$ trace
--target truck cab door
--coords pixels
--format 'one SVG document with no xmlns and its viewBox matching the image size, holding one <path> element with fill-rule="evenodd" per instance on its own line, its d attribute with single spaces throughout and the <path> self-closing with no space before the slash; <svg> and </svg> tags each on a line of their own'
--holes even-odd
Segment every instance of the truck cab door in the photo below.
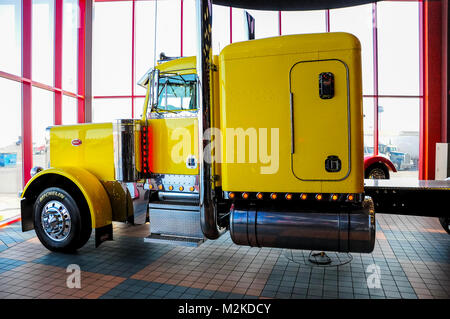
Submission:
<svg viewBox="0 0 450 319">
<path fill-rule="evenodd" d="M 179 74 L 177 75 L 165 75 L 160 78 L 158 102 L 157 108 L 153 111 L 150 109 L 147 116 L 147 124 L 149 132 L 149 152 L 150 156 L 149 169 L 152 174 L 169 175 L 198 175 L 198 111 L 196 108 L 196 87 L 197 76 L 194 74 Z"/>
<path fill-rule="evenodd" d="M 347 178 L 350 172 L 351 165 L 350 160 L 351 143 L 350 136 L 350 116 L 348 67 L 344 62 L 336 59 L 328 59 L 325 60 L 299 61 L 292 66 L 290 72 L 291 132 L 291 170 L 296 178 L 303 181 L 338 181 Z"/>
</svg>

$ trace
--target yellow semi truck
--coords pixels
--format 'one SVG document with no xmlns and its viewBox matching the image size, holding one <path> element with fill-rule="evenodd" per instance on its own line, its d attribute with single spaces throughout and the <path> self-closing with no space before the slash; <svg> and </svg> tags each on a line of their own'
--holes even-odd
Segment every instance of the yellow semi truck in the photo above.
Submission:
<svg viewBox="0 0 450 319">
<path fill-rule="evenodd" d="M 211 51 L 211 3 L 199 0 L 197 8 L 199 19 L 199 47 L 197 56 L 163 60 L 139 81 L 147 92 L 141 119 L 124 119 L 109 123 L 56 126 L 47 129 L 47 167 L 34 169 L 33 176 L 22 193 L 21 209 L 23 231 L 35 229 L 38 238 L 48 249 L 56 251 L 72 251 L 84 246 L 94 229 L 97 245 L 113 236 L 112 221 L 149 225 L 149 236 L 144 240 L 197 246 L 207 239 L 216 239 L 229 229 L 233 243 L 250 246 L 369 253 L 373 251 L 375 240 L 375 216 L 372 199 L 364 194 L 363 128 L 360 41 L 349 33 L 331 33 L 282 36 L 230 44 L 214 57 Z"/>
</svg>

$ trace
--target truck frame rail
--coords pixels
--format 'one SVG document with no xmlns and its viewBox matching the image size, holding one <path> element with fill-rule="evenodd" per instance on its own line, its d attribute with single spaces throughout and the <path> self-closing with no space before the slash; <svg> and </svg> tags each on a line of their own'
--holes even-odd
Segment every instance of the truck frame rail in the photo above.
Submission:
<svg viewBox="0 0 450 319">
<path fill-rule="evenodd" d="M 450 210 L 448 204 L 450 197 L 450 181 L 438 180 L 417 180 L 401 179 L 379 180 L 365 179 L 364 184 L 365 194 L 373 199 L 376 213 L 405 215 L 435 217 L 449 217 Z"/>
</svg>

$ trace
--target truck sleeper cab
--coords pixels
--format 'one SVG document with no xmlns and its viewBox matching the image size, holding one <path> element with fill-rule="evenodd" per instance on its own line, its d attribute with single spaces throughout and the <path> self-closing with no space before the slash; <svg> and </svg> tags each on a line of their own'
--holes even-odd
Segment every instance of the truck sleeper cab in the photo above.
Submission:
<svg viewBox="0 0 450 319">
<path fill-rule="evenodd" d="M 228 229 L 234 244 L 253 246 L 370 253 L 375 244 L 375 214 L 372 200 L 364 194 L 364 177 L 362 131 L 362 109 L 360 43 L 354 36 L 344 33 L 321 34 L 293 35 L 234 43 L 224 48 L 218 56 L 187 57 L 162 62 L 144 76 L 140 83 L 147 91 L 142 118 L 118 120 L 113 123 L 56 126 L 49 129 L 49 138 L 46 151 L 49 156 L 48 168 L 33 176 L 22 194 L 23 230 L 36 229 L 39 238 L 47 248 L 59 251 L 73 250 L 81 247 L 93 228 L 97 244 L 112 238 L 112 221 L 149 224 L 150 235 L 145 240 L 199 246 L 205 239 L 216 239 Z"/>
</svg>

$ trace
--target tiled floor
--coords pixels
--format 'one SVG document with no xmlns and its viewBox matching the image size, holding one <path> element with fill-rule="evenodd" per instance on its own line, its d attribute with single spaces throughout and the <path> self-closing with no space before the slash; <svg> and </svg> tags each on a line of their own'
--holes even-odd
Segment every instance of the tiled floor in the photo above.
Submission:
<svg viewBox="0 0 450 319">
<path fill-rule="evenodd" d="M 144 243 L 142 238 L 149 232 L 147 226 L 131 226 L 115 223 L 115 241 L 104 243 L 96 250 L 92 239 L 74 255 L 48 252 L 39 242 L 33 232 L 22 233 L 18 223 L 0 229 L 0 298 L 174 298 L 407 298 L 450 298 L 450 237 L 441 227 L 437 218 L 392 216 L 379 214 L 377 224 L 377 240 L 375 250 L 372 254 L 352 254 L 352 262 L 338 267 L 313 267 L 290 257 L 310 253 L 298 251 L 291 255 L 291 251 L 281 249 L 255 248 L 233 245 L 228 233 L 215 241 L 208 241 L 197 248 L 148 243 Z M 68 288 L 72 273 L 67 271 L 68 265 L 78 265 L 81 271 L 80 278 L 81 288 Z M 379 285 L 370 289 L 368 283 L 375 283 L 373 275 L 375 269 L 379 272 Z"/>
</svg>

